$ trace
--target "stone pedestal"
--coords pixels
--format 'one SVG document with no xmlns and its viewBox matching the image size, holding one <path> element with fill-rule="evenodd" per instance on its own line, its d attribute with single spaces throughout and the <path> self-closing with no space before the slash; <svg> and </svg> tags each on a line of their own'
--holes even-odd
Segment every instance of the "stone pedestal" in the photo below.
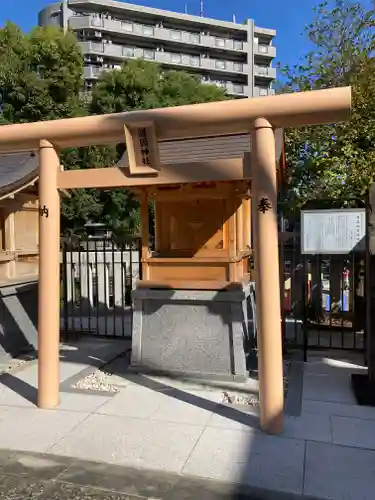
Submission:
<svg viewBox="0 0 375 500">
<path fill-rule="evenodd" d="M 248 283 L 221 291 L 156 289 L 142 287 L 133 291 L 134 310 L 133 315 L 132 348 L 131 369 L 137 372 L 221 379 L 242 381 L 248 377 L 247 354 L 251 348 L 254 336 L 252 319 L 253 315 L 252 284 Z"/>
<path fill-rule="evenodd" d="M 35 351 L 38 349 L 37 326 L 37 312 L 38 284 L 35 280 L 14 280 L 4 283 L 0 287 L 0 358 L 5 355 L 16 356 L 29 351 Z"/>
</svg>

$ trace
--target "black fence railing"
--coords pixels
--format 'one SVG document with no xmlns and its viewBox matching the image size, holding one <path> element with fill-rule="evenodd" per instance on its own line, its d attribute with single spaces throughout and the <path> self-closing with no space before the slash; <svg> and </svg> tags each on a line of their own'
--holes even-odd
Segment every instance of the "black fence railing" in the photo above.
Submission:
<svg viewBox="0 0 375 500">
<path fill-rule="evenodd" d="M 106 337 L 121 338 L 131 336 L 131 317 L 132 301 L 131 294 L 136 282 L 140 277 L 140 247 L 138 238 L 128 238 L 120 241 L 113 239 L 101 239 L 78 236 L 62 239 L 61 248 L 61 323 L 63 338 L 66 339 L 87 334 Z"/>
<path fill-rule="evenodd" d="M 300 235 L 291 233 L 289 238 L 284 240 L 280 246 L 280 265 L 281 287 L 282 322 L 283 337 L 285 346 L 304 348 L 305 353 L 310 349 L 343 349 L 363 351 L 365 346 L 365 253 L 353 253 L 346 255 L 302 255 L 300 249 Z"/>
</svg>

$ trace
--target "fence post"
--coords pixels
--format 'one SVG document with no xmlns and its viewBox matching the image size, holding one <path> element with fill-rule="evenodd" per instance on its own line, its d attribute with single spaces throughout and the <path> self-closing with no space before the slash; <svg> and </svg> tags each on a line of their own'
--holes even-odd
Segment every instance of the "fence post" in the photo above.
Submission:
<svg viewBox="0 0 375 500">
<path fill-rule="evenodd" d="M 68 314 L 69 316 L 68 303 L 68 287 L 67 282 L 68 284 L 67 273 L 67 245 L 65 241 L 63 241 L 61 246 L 62 256 L 62 268 L 63 290 L 63 313 L 64 335 L 64 341 L 68 340 L 69 321 Z"/>
<path fill-rule="evenodd" d="M 123 295 L 125 292 L 123 289 L 122 284 L 124 281 L 122 274 L 123 272 L 123 268 L 120 257 L 119 252 L 116 251 L 114 256 L 113 279 L 114 295 L 115 299 L 114 303 L 114 307 L 121 307 L 123 303 Z"/>
<path fill-rule="evenodd" d="M 104 253 L 103 251 L 99 254 L 101 259 L 98 259 L 97 268 L 97 282 L 98 304 L 99 309 L 103 307 L 108 307 L 106 299 L 108 295 L 108 284 L 107 282 L 108 274 L 105 263 L 103 261 Z"/>
<path fill-rule="evenodd" d="M 307 362 L 308 338 L 307 321 L 308 320 L 307 315 L 307 307 L 308 295 L 307 291 L 308 285 L 308 276 L 309 276 L 307 263 L 307 259 L 306 255 L 303 255 L 303 277 L 304 275 L 302 292 L 303 308 L 303 323 L 302 327 L 303 337 L 303 358 L 304 362 Z"/>
</svg>

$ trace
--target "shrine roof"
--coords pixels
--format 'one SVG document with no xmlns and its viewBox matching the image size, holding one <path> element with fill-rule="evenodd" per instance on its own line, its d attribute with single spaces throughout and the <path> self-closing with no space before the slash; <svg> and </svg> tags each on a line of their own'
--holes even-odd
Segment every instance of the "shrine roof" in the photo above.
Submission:
<svg viewBox="0 0 375 500">
<path fill-rule="evenodd" d="M 161 164 L 166 165 L 185 163 L 200 162 L 229 159 L 242 157 L 251 152 L 251 139 L 250 134 L 229 134 L 231 135 L 214 136 L 195 138 L 176 139 L 159 141 L 158 144 Z M 281 157 L 283 148 L 283 129 L 275 129 L 275 136 L 276 159 L 279 161 Z M 118 166 L 124 166 L 126 153 L 118 163 Z"/>
<path fill-rule="evenodd" d="M 38 155 L 34 153 L 29 152 L 25 153 L 0 154 L 0 199 L 5 198 L 23 189 L 30 184 L 36 181 L 38 177 Z"/>
</svg>

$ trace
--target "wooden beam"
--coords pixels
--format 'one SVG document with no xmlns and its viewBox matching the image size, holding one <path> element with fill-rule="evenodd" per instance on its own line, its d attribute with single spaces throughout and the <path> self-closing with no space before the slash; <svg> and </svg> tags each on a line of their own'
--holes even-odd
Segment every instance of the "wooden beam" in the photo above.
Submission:
<svg viewBox="0 0 375 500">
<path fill-rule="evenodd" d="M 181 189 L 171 190 L 155 190 L 154 186 L 148 189 L 149 198 L 156 201 L 169 202 L 174 201 L 178 202 L 179 201 L 184 202 L 197 199 L 197 197 L 207 199 L 219 199 L 226 198 L 230 189 L 230 183 L 218 183 L 215 187 L 202 189 L 198 188 L 193 188 L 188 191 L 182 191 Z"/>
<path fill-rule="evenodd" d="M 128 168 L 111 167 L 95 169 L 87 169 L 58 172 L 58 189 L 91 188 L 145 187 L 155 185 L 179 184 L 210 181 L 226 181 L 241 180 L 250 176 L 250 168 L 245 165 L 242 158 L 233 158 L 235 159 L 216 160 L 193 163 L 170 165 L 163 165 L 158 176 L 132 176 Z"/>
<path fill-rule="evenodd" d="M 40 140 L 45 139 L 59 148 L 122 143 L 124 139 L 124 125 L 136 125 L 141 122 L 153 122 L 158 140 L 242 133 L 249 133 L 256 118 L 263 117 L 269 121 L 274 128 L 280 128 L 338 122 L 349 118 L 351 106 L 351 87 L 343 87 L 305 92 L 286 93 L 275 96 L 224 101 L 112 114 L 83 117 L 23 124 L 2 125 L 0 132 L 0 152 L 34 151 L 38 149 Z"/>
<path fill-rule="evenodd" d="M 159 280 L 155 281 L 147 280 L 138 281 L 136 284 L 137 289 L 142 288 L 172 289 L 201 290 L 225 290 L 236 291 L 236 289 L 242 290 L 243 284 L 249 282 L 251 276 L 247 275 L 240 280 L 235 282 L 227 281 L 220 281 L 208 280 L 202 281 L 194 280 L 196 281 L 176 280 Z"/>
</svg>

